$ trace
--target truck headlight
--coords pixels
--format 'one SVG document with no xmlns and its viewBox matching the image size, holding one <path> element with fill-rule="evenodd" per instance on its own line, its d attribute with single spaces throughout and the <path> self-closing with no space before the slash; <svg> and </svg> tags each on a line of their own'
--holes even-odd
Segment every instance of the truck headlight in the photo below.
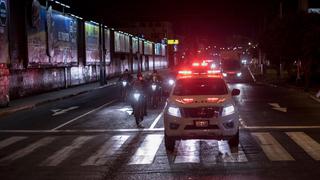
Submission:
<svg viewBox="0 0 320 180">
<path fill-rule="evenodd" d="M 230 115 L 234 113 L 235 113 L 235 109 L 233 105 L 225 107 L 224 107 L 222 112 L 222 116 L 225 116 Z"/>
<path fill-rule="evenodd" d="M 172 116 L 179 117 L 181 117 L 180 109 L 177 107 L 175 107 L 169 106 L 168 110 L 168 114 Z"/>
<path fill-rule="evenodd" d="M 174 83 L 175 83 L 173 79 L 170 79 L 168 82 L 171 87 Z"/>
<path fill-rule="evenodd" d="M 240 72 L 238 74 L 237 72 L 237 77 L 239 77 L 243 74 Z"/>
</svg>

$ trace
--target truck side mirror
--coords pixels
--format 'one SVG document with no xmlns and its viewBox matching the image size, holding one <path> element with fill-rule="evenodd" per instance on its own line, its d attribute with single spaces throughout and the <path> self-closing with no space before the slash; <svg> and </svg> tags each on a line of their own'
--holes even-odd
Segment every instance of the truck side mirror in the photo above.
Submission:
<svg viewBox="0 0 320 180">
<path fill-rule="evenodd" d="M 231 93 L 232 96 L 238 96 L 240 94 L 240 90 L 238 89 L 233 89 Z"/>
</svg>

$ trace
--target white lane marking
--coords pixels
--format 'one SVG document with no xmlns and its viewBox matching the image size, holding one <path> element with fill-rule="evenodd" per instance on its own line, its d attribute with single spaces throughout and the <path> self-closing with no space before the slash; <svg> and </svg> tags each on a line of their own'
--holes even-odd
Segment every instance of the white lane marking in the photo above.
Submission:
<svg viewBox="0 0 320 180">
<path fill-rule="evenodd" d="M 320 103 L 320 99 L 315 97 L 312 95 L 309 96 L 309 97 L 316 101 Z"/>
<path fill-rule="evenodd" d="M 0 130 L 0 133 L 78 133 L 84 132 L 83 133 L 87 132 L 90 133 L 94 133 L 113 132 L 151 132 L 164 131 L 164 128 L 155 128 L 153 129 L 145 128 L 143 129 L 93 129 L 75 130 Z"/>
<path fill-rule="evenodd" d="M 8 163 L 9 161 L 13 161 L 23 157 L 30 154 L 37 149 L 41 147 L 45 146 L 49 144 L 57 138 L 53 137 L 45 137 L 47 138 L 43 138 L 36 142 L 22 149 L 17 151 L 12 154 L 1 159 L 0 161 L 1 165 L 3 163 Z"/>
<path fill-rule="evenodd" d="M 115 154 L 127 140 L 130 136 L 128 135 L 116 135 L 118 136 L 114 136 L 101 146 L 99 150 L 85 161 L 85 162 L 80 165 L 83 166 L 100 166 L 106 164 L 106 163 L 110 157 L 111 156 Z"/>
<path fill-rule="evenodd" d="M 40 164 L 40 166 L 57 166 L 71 155 L 72 155 L 74 151 L 78 150 L 83 144 L 94 137 L 95 136 L 82 136 L 78 137 L 74 140 L 73 141 L 71 145 L 67 146 L 60 150 L 55 153 Z"/>
<path fill-rule="evenodd" d="M 156 118 L 152 124 L 149 129 L 154 129 L 154 128 L 163 115 L 163 112 L 161 112 Z"/>
<path fill-rule="evenodd" d="M 22 140 L 26 139 L 28 137 L 22 136 L 16 136 L 12 137 L 5 139 L 1 141 L 0 142 L 0 149 L 2 149 L 8 146 L 10 146 L 10 145 Z"/>
<path fill-rule="evenodd" d="M 180 142 L 177 151 L 177 155 L 175 158 L 174 164 L 175 163 L 200 163 L 200 140 L 183 140 L 181 141 Z"/>
<path fill-rule="evenodd" d="M 280 108 L 280 105 L 277 103 L 267 103 L 270 105 L 274 107 L 275 108 Z"/>
<path fill-rule="evenodd" d="M 294 158 L 287 152 L 283 146 L 281 146 L 279 142 L 269 133 L 251 133 L 253 136 L 257 138 L 257 141 L 266 155 L 270 161 L 294 161 Z"/>
<path fill-rule="evenodd" d="M 154 159 L 159 147 L 160 146 L 163 139 L 163 135 L 157 134 L 150 134 L 152 135 L 147 135 L 146 137 L 140 146 L 132 157 L 128 164 L 130 165 L 143 164 L 151 164 L 154 160 Z"/>
<path fill-rule="evenodd" d="M 79 106 L 74 106 L 64 109 L 58 109 L 50 110 L 53 112 L 52 116 L 57 116 L 68 112 L 69 111 L 74 110 L 79 108 Z"/>
<path fill-rule="evenodd" d="M 287 112 L 287 108 L 286 107 L 282 107 L 277 103 L 267 103 L 272 106 L 272 109 L 283 112 Z"/>
<path fill-rule="evenodd" d="M 302 148 L 307 153 L 315 160 L 320 160 L 320 144 L 313 139 L 309 136 L 303 132 L 286 132 L 286 134 Z"/>
<path fill-rule="evenodd" d="M 238 150 L 237 152 L 232 152 L 229 145 L 227 141 L 218 141 L 219 151 L 222 155 L 222 161 L 225 162 L 246 162 L 248 161 L 246 156 L 241 146 L 240 147 L 240 143 L 238 147 L 235 147 L 239 149 Z"/>
<path fill-rule="evenodd" d="M 92 110 L 88 112 L 73 119 L 69 121 L 54 128 L 51 130 L 57 130 L 77 120 L 90 114 L 107 106 L 111 104 L 116 101 L 116 100 L 117 99 L 113 100 L 100 106 L 99 107 Z"/>
<path fill-rule="evenodd" d="M 248 70 L 250 74 L 254 81 L 255 83 L 256 81 L 256 79 L 252 72 L 250 68 L 248 66 Z"/>
<path fill-rule="evenodd" d="M 247 126 L 242 129 L 316 129 L 320 128 L 320 126 Z"/>
</svg>

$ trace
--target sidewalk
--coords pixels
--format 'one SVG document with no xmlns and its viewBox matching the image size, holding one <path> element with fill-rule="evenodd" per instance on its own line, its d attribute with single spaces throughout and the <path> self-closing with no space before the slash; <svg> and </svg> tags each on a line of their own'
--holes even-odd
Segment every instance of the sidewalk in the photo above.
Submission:
<svg viewBox="0 0 320 180">
<path fill-rule="evenodd" d="M 276 75 L 267 76 L 263 77 L 259 74 L 259 71 L 254 70 L 250 67 L 248 68 L 252 70 L 252 75 L 256 78 L 258 83 L 260 83 L 277 87 L 277 86 L 295 90 L 300 92 L 304 93 L 314 100 L 320 103 L 320 98 L 317 98 L 316 95 L 319 89 L 320 88 L 309 88 L 311 89 L 307 92 L 304 91 L 304 87 L 296 86 L 292 84 L 285 82 L 285 80 L 284 79 L 280 80 L 277 79 Z M 258 74 L 256 73 L 258 72 Z"/>
<path fill-rule="evenodd" d="M 99 82 L 98 82 L 82 85 L 77 86 L 65 89 L 54 91 L 37 95 L 27 97 L 14 100 L 10 101 L 9 107 L 4 108 L 0 108 L 0 117 L 9 114 L 19 111 L 29 109 L 31 109 L 42 104 L 54 101 L 65 99 L 92 91 L 110 86 L 115 85 L 118 78 L 114 78 L 107 81 L 109 82 L 105 85 L 101 86 Z"/>
</svg>

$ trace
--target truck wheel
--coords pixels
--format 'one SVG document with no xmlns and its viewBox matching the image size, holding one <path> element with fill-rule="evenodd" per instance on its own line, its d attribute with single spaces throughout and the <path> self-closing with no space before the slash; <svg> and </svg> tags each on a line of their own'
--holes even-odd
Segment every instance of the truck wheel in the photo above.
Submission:
<svg viewBox="0 0 320 180">
<path fill-rule="evenodd" d="M 175 139 L 169 136 L 165 135 L 165 146 L 167 150 L 172 151 L 174 150 L 175 144 Z"/>
</svg>

